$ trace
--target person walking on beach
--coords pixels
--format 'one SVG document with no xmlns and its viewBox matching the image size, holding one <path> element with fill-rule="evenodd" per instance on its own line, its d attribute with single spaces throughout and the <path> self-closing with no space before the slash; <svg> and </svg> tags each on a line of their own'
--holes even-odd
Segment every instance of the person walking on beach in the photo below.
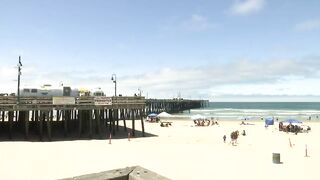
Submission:
<svg viewBox="0 0 320 180">
<path fill-rule="evenodd" d="M 224 135 L 223 138 L 224 144 L 226 141 L 226 135 Z"/>
</svg>

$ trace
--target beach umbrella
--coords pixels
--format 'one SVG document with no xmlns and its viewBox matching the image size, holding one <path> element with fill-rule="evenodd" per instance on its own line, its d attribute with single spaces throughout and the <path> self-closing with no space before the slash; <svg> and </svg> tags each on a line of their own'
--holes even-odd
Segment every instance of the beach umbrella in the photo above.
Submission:
<svg viewBox="0 0 320 180">
<path fill-rule="evenodd" d="M 274 118 L 272 117 L 268 117 L 266 118 L 265 119 L 265 124 L 268 125 L 274 125 Z"/>
<path fill-rule="evenodd" d="M 193 120 L 200 119 L 205 119 L 206 117 L 202 115 L 198 114 L 191 116 L 192 121 Z"/>
<path fill-rule="evenodd" d="M 158 117 L 172 117 L 172 115 L 166 112 L 161 112 L 161 113 L 156 116 Z"/>
<path fill-rule="evenodd" d="M 147 116 L 149 117 L 156 117 L 158 115 L 156 113 L 152 113 Z"/>
<path fill-rule="evenodd" d="M 290 118 L 288 119 L 287 119 L 283 121 L 280 122 L 287 123 L 302 123 L 302 121 L 295 119 Z"/>
</svg>

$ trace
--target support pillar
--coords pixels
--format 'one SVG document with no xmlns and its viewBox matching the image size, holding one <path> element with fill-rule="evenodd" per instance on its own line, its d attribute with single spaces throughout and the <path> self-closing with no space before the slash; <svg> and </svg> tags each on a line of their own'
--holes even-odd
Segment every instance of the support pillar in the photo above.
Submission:
<svg viewBox="0 0 320 180">
<path fill-rule="evenodd" d="M 39 119 L 38 123 L 39 121 L 38 125 L 39 131 L 39 135 L 41 142 L 43 139 L 43 121 L 45 117 L 44 112 L 40 111 L 40 115 Z"/>
<path fill-rule="evenodd" d="M 9 111 L 8 114 L 9 129 L 9 139 L 12 139 L 12 130 L 13 118 L 14 112 L 13 111 Z"/>
<path fill-rule="evenodd" d="M 123 112 L 126 110 L 122 109 L 120 115 L 123 120 L 124 128 L 125 132 L 127 132 L 126 121 L 125 113 Z"/>
<path fill-rule="evenodd" d="M 51 113 L 48 111 L 46 113 L 47 127 L 47 131 L 48 139 L 50 142 L 52 137 L 51 134 L 52 136 L 51 131 L 51 124 L 53 116 L 52 110 Z"/>
<path fill-rule="evenodd" d="M 82 110 L 78 110 L 78 119 L 79 123 L 78 132 L 78 137 L 80 138 L 81 137 L 82 129 L 82 117 L 83 111 Z"/>
<path fill-rule="evenodd" d="M 143 109 L 140 109 L 140 116 L 141 122 L 142 132 L 142 136 L 145 137 L 144 123 L 143 116 Z"/>
<path fill-rule="evenodd" d="M 96 126 L 98 130 L 99 138 L 101 139 L 102 138 L 101 127 L 101 122 L 100 124 L 101 120 L 101 113 L 100 115 L 101 110 L 99 109 L 97 110 L 96 111 L 95 117 L 96 121 Z"/>
<path fill-rule="evenodd" d="M 111 118 L 112 124 L 112 134 L 114 137 L 115 133 L 115 129 L 116 131 L 115 126 L 115 118 L 116 120 L 115 115 L 114 109 L 112 109 L 112 120 Z"/>
<path fill-rule="evenodd" d="M 93 122 L 92 114 L 92 110 L 90 110 L 89 113 L 89 137 L 92 138 L 93 125 L 92 120 Z"/>
<path fill-rule="evenodd" d="M 132 116 L 132 136 L 135 136 L 135 109 L 133 109 L 131 110 Z"/>
<path fill-rule="evenodd" d="M 66 116 L 66 110 L 62 110 L 62 120 L 64 123 L 64 137 L 67 137 L 68 133 L 68 118 Z"/>
<path fill-rule="evenodd" d="M 28 140 L 29 136 L 29 115 L 30 111 L 26 111 L 26 116 L 24 120 L 25 124 L 24 122 L 25 132 L 25 139 Z"/>
</svg>

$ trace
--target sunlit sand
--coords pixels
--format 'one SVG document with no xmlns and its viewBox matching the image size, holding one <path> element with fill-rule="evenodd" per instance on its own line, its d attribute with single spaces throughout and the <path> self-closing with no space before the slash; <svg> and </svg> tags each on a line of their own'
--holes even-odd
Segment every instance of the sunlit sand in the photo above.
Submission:
<svg viewBox="0 0 320 180">
<path fill-rule="evenodd" d="M 312 127 L 311 132 L 298 134 L 281 132 L 277 130 L 277 123 L 265 129 L 263 121 L 251 121 L 252 125 L 240 125 L 240 120 L 230 121 L 219 121 L 219 125 L 204 127 L 196 127 L 192 120 L 172 120 L 172 126 L 161 128 L 159 123 L 145 123 L 146 132 L 149 133 L 149 137 L 138 137 L 129 139 L 125 138 L 112 139 L 110 145 L 108 140 L 89 140 L 46 142 L 0 142 L 0 179 L 57 179 L 137 165 L 144 167 L 172 179 L 230 179 L 234 178 L 241 179 L 320 179 L 320 175 L 317 170 L 320 157 L 320 144 L 319 140 L 320 134 L 320 123 L 305 123 Z M 234 147 L 230 142 L 230 133 L 235 130 L 240 130 L 238 142 Z M 273 153 L 280 153 L 281 164 L 273 164 Z M 223 135 L 227 136 L 226 144 L 223 141 Z M 246 136 L 241 135 L 242 130 L 246 131 Z M 140 129 L 139 122 L 135 126 Z"/>
</svg>

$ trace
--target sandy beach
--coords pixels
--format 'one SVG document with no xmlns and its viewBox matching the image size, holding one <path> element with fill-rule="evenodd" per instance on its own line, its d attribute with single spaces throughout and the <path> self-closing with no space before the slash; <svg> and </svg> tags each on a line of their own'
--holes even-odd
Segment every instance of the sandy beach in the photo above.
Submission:
<svg viewBox="0 0 320 180">
<path fill-rule="evenodd" d="M 277 131 L 277 121 L 274 126 L 264 127 L 264 121 L 250 121 L 253 125 L 240 125 L 240 120 L 230 121 L 219 121 L 219 125 L 204 127 L 195 127 L 192 120 L 177 120 L 171 119 L 173 125 L 169 127 L 160 127 L 159 123 L 145 123 L 145 128 L 150 137 L 137 137 L 130 140 L 123 138 L 112 139 L 110 145 L 108 140 L 87 140 L 44 142 L 0 142 L 0 179 L 57 179 L 138 165 L 172 179 L 230 179 L 234 178 L 241 179 L 315 179 L 320 179 L 320 175 L 317 171 L 317 165 L 320 159 L 320 145 L 319 141 L 320 133 L 320 123 L 314 122 L 305 122 L 313 129 L 308 133 L 301 133 L 297 135 Z M 239 135 L 237 146 L 233 146 L 230 142 L 230 133 L 235 130 L 246 131 L 246 136 Z M 282 164 L 273 164 L 272 159 L 272 153 L 280 153 Z M 306 144 L 309 157 L 305 157 L 305 148 Z M 223 142 L 223 135 L 227 135 L 227 142 Z M 136 123 L 136 129 L 140 129 L 140 123 Z M 126 125 L 131 128 L 131 123 Z"/>
</svg>

